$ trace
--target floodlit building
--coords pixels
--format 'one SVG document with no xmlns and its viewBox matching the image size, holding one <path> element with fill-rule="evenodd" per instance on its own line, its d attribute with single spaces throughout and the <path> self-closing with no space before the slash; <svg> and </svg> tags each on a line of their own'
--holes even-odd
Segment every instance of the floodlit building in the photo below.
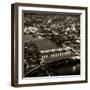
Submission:
<svg viewBox="0 0 90 90">
<path fill-rule="evenodd" d="M 40 58 L 39 56 L 40 60 L 44 59 L 46 63 L 47 62 L 48 63 L 49 62 L 50 64 L 50 62 L 62 60 L 71 58 L 77 54 L 73 51 L 74 50 L 69 47 L 68 47 L 64 48 L 66 47 L 62 48 L 57 47 L 55 43 L 50 40 L 40 39 L 37 40 L 33 40 L 32 43 L 33 41 L 34 45 L 35 43 L 38 48 L 38 52 L 40 53 Z"/>
</svg>

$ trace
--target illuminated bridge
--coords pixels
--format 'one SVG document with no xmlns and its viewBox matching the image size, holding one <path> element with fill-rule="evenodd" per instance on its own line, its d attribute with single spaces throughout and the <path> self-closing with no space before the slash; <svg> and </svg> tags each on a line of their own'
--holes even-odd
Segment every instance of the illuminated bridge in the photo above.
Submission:
<svg viewBox="0 0 90 90">
<path fill-rule="evenodd" d="M 72 59 L 76 58 L 74 59 L 78 58 L 79 60 L 79 54 L 75 52 L 75 51 L 68 47 L 69 48 L 59 49 L 61 48 L 55 49 L 50 50 L 40 51 L 41 55 L 41 58 L 45 60 L 46 63 L 49 63 L 61 60 L 69 59 L 74 58 Z"/>
</svg>

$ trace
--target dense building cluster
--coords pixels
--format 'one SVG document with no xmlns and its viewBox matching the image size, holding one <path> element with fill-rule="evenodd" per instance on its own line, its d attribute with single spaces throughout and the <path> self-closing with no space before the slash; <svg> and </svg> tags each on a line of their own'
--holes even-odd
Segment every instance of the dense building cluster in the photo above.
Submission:
<svg viewBox="0 0 90 90">
<path fill-rule="evenodd" d="M 32 34 L 34 37 L 43 38 L 43 37 L 49 39 L 53 41 L 59 46 L 61 46 L 67 39 L 67 43 L 69 43 L 69 41 L 72 41 L 72 43 L 78 43 L 77 40 L 78 39 L 79 41 L 80 37 L 80 17 L 79 15 L 73 16 L 75 15 L 70 16 L 56 15 L 58 14 L 54 15 L 56 14 L 52 15 L 44 14 L 45 15 L 41 14 L 28 14 L 30 15 L 25 14 L 24 23 L 25 27 L 24 32 L 27 33 Z M 70 43 L 71 45 L 71 42 Z"/>
</svg>

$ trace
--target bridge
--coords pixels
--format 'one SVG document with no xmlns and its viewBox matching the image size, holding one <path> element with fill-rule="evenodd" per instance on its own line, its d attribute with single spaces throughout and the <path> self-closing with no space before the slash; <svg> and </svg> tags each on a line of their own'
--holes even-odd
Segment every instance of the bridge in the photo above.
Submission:
<svg viewBox="0 0 90 90">
<path fill-rule="evenodd" d="M 45 62 L 48 63 L 55 62 L 56 61 L 68 59 L 72 58 L 76 56 L 78 56 L 79 59 L 79 53 L 77 52 L 73 49 L 69 47 L 62 49 L 61 48 L 48 50 L 39 52 L 41 53 L 41 61 L 43 58 Z"/>
</svg>

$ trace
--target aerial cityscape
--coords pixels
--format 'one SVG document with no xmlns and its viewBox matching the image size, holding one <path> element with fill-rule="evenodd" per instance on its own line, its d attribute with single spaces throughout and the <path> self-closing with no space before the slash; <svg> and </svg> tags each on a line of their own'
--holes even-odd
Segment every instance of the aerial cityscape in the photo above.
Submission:
<svg viewBox="0 0 90 90">
<path fill-rule="evenodd" d="M 23 22 L 24 24 L 24 31 L 23 29 L 24 35 L 24 66 L 23 64 L 24 70 L 24 77 L 34 77 L 51 76 L 57 76 L 74 75 L 80 75 L 80 15 L 75 15 L 65 14 L 67 15 L 61 14 L 53 13 L 37 13 L 33 12 L 27 13 L 25 11 L 24 16 Z"/>
</svg>

